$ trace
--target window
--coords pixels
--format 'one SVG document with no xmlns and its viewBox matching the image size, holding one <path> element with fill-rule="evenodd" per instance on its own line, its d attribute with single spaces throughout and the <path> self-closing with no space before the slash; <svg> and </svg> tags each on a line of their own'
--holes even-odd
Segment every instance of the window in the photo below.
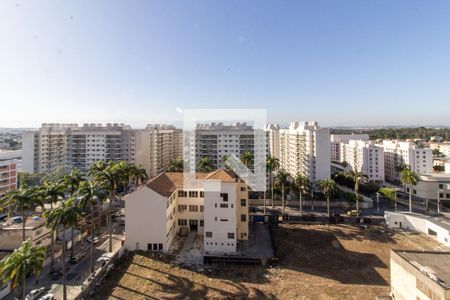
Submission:
<svg viewBox="0 0 450 300">
<path fill-rule="evenodd" d="M 196 205 L 189 205 L 189 211 L 192 212 L 198 212 L 198 206 Z"/>
<path fill-rule="evenodd" d="M 200 191 L 200 197 L 203 198 L 204 196 L 204 191 Z"/>
<path fill-rule="evenodd" d="M 439 184 L 439 189 L 443 189 L 444 188 L 443 184 Z"/>
<path fill-rule="evenodd" d="M 187 205 L 178 205 L 178 210 L 179 212 L 183 212 L 183 211 L 187 210 Z"/>
<path fill-rule="evenodd" d="M 204 205 L 200 205 L 200 212 L 203 212 L 204 210 Z"/>
<path fill-rule="evenodd" d="M 208 238 L 212 238 L 213 236 L 212 232 L 205 232 L 205 237 Z"/>
<path fill-rule="evenodd" d="M 246 199 L 241 199 L 241 206 L 244 207 L 246 206 Z"/>
<path fill-rule="evenodd" d="M 198 191 L 189 191 L 189 197 L 196 197 L 194 198 L 198 197 Z"/>
<path fill-rule="evenodd" d="M 228 219 L 224 218 L 223 218 L 219 220 L 223 222 L 228 222 Z"/>
<path fill-rule="evenodd" d="M 157 251 L 158 250 L 158 246 L 155 242 L 153 245 L 153 251 Z"/>
<path fill-rule="evenodd" d="M 187 226 L 187 220 L 185 219 L 178 219 L 178 225 L 181 226 Z"/>
<path fill-rule="evenodd" d="M 448 199 L 450 199 L 450 194 L 448 192 L 446 195 L 447 200 Z"/>
<path fill-rule="evenodd" d="M 241 187 L 240 191 L 241 190 L 242 191 L 246 191 L 246 187 Z"/>
<path fill-rule="evenodd" d="M 226 193 L 220 193 L 220 196 L 224 202 L 227 202 L 228 200 L 228 194 Z"/>
<path fill-rule="evenodd" d="M 158 249 L 159 251 L 163 251 L 163 244 L 161 243 L 158 244 Z"/>
<path fill-rule="evenodd" d="M 228 208 L 228 204 L 222 204 L 224 203 L 220 204 L 220 208 Z"/>
<path fill-rule="evenodd" d="M 203 227 L 204 225 L 204 220 L 200 220 L 200 226 Z"/>
<path fill-rule="evenodd" d="M 178 192 L 178 197 L 183 197 L 183 192 L 184 191 L 180 190 Z"/>
<path fill-rule="evenodd" d="M 246 215 L 245 214 L 241 214 L 241 222 L 246 222 Z"/>
<path fill-rule="evenodd" d="M 228 233 L 228 239 L 234 239 L 234 233 Z"/>
</svg>

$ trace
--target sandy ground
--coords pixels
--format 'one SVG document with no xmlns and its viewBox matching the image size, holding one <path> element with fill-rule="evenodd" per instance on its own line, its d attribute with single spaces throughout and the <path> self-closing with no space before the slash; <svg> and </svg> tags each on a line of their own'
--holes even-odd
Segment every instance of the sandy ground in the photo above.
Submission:
<svg viewBox="0 0 450 300">
<path fill-rule="evenodd" d="M 280 259 L 279 263 L 266 269 L 259 266 L 219 266 L 210 271 L 196 272 L 171 264 L 175 258 L 167 255 L 156 256 L 144 253 L 135 253 L 124 258 L 119 266 L 115 269 L 96 294 L 95 299 L 313 299 L 373 299 L 378 295 L 387 295 L 389 291 L 389 249 L 408 249 L 449 250 L 423 235 L 403 232 L 395 233 L 380 227 L 371 227 L 367 229 L 342 225 L 292 225 L 282 224 L 275 232 L 274 240 L 277 246 L 277 255 Z"/>
</svg>

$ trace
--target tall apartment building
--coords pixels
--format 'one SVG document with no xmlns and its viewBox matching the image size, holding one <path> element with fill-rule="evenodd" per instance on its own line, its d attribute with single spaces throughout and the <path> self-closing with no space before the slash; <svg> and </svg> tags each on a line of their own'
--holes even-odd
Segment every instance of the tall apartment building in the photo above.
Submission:
<svg viewBox="0 0 450 300">
<path fill-rule="evenodd" d="M 411 169 L 419 174 L 431 174 L 433 170 L 433 159 L 432 150 L 429 148 L 419 148 L 416 144 L 409 142 L 403 142 L 395 140 L 385 140 L 382 145 L 384 149 L 385 175 L 386 180 L 395 181 L 399 180 L 399 176 L 398 167 L 404 164 L 408 165 Z"/>
<path fill-rule="evenodd" d="M 267 133 L 267 137 L 268 141 L 267 140 L 268 148 L 268 152 L 271 157 L 274 157 L 278 159 L 280 158 L 280 126 L 276 124 L 267 124 L 265 129 Z"/>
<path fill-rule="evenodd" d="M 384 148 L 370 141 L 354 140 L 350 140 L 346 143 L 339 143 L 340 147 L 340 162 L 348 162 L 348 169 L 356 170 L 367 175 L 369 181 L 381 183 L 384 182 L 385 177 L 384 162 Z"/>
<path fill-rule="evenodd" d="M 369 135 L 367 134 L 331 134 L 330 137 L 330 149 L 331 161 L 335 161 L 336 162 L 340 161 L 341 156 L 340 152 L 342 143 L 347 143 L 351 140 L 354 140 L 369 141 Z"/>
<path fill-rule="evenodd" d="M 280 161 L 281 167 L 288 172 L 291 176 L 296 176 L 297 172 L 308 177 L 311 181 L 330 178 L 330 133 L 329 129 L 319 127 L 317 122 L 311 121 L 307 122 L 294 122 L 290 124 L 289 129 L 280 129 Z"/>
<path fill-rule="evenodd" d="M 0 152 L 0 198 L 9 191 L 17 188 L 17 160 L 13 158 L 6 154 L 7 153 Z"/>
<path fill-rule="evenodd" d="M 136 131 L 136 151 L 135 160 L 136 164 L 145 168 L 149 177 L 154 177 L 167 169 L 171 162 L 176 159 L 181 159 L 183 154 L 183 133 L 182 129 L 176 129 L 173 125 L 157 124 L 150 124 L 144 129 Z"/>
<path fill-rule="evenodd" d="M 449 157 L 450 157 L 450 143 L 430 143 L 430 149 L 435 150 L 433 149 L 438 149 L 444 156 Z"/>
<path fill-rule="evenodd" d="M 183 173 L 175 173 L 165 172 L 152 179 L 125 197 L 125 227 L 126 233 L 125 247 L 129 250 L 168 251 L 176 234 L 193 232 L 204 237 L 204 254 L 227 254 L 236 252 L 238 241 L 248 239 L 248 190 L 246 184 L 239 179 L 230 172 L 221 169 L 210 173 L 196 173 L 197 181 L 189 186 L 184 186 Z"/>
<path fill-rule="evenodd" d="M 24 171 L 33 173 L 38 172 L 46 173 L 61 169 L 66 169 L 77 168 L 81 170 L 86 170 L 95 162 L 100 160 L 107 161 L 114 160 L 112 161 L 124 160 L 128 162 L 135 162 L 135 131 L 128 126 L 121 124 L 111 124 L 109 123 L 105 125 L 97 124 L 85 124 L 81 127 L 76 124 L 42 124 L 41 128 L 37 131 L 24 133 L 22 144 L 23 167 Z"/>
<path fill-rule="evenodd" d="M 267 152 L 265 133 L 261 131 L 261 134 L 251 126 L 244 123 L 238 123 L 231 125 L 226 125 L 222 123 L 212 123 L 210 124 L 198 124 L 197 128 L 192 132 L 188 133 L 189 142 L 191 169 L 202 157 L 207 157 L 212 161 L 215 168 L 223 167 L 223 160 L 224 156 L 234 155 L 239 158 L 241 154 L 248 151 L 253 154 L 255 161 L 265 161 Z"/>
</svg>

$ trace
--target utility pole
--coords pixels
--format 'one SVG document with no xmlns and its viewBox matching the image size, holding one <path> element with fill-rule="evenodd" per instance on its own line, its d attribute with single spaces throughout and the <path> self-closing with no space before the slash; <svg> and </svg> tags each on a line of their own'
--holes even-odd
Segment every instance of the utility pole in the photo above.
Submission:
<svg viewBox="0 0 450 300">
<path fill-rule="evenodd" d="M 379 215 L 380 211 L 380 202 L 379 204 L 380 197 L 380 193 L 378 192 L 376 193 L 377 205 L 377 212 Z"/>
</svg>

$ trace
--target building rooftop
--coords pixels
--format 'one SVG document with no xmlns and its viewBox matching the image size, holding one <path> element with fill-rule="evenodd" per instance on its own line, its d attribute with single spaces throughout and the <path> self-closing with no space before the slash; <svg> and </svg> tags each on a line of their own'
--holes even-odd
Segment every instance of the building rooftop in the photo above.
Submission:
<svg viewBox="0 0 450 300">
<path fill-rule="evenodd" d="M 450 289 L 450 252 L 421 251 L 397 250 L 392 250 L 421 272 L 446 289 Z"/>
<path fill-rule="evenodd" d="M 430 216 L 422 214 L 406 212 L 388 212 L 391 213 L 401 214 L 418 218 L 429 221 L 430 222 L 440 227 L 450 231 L 450 219 L 446 218 L 447 217 Z"/>
<path fill-rule="evenodd" d="M 149 180 L 145 185 L 159 194 L 163 196 L 168 197 L 173 194 L 174 191 L 179 188 L 183 188 L 184 184 L 184 172 L 165 172 Z M 235 177 L 228 171 L 223 169 L 208 173 L 199 172 L 194 174 L 196 180 L 192 180 L 192 181 L 188 188 L 201 188 L 202 186 L 198 184 L 203 180 L 218 180 L 228 182 L 236 182 Z"/>
</svg>

